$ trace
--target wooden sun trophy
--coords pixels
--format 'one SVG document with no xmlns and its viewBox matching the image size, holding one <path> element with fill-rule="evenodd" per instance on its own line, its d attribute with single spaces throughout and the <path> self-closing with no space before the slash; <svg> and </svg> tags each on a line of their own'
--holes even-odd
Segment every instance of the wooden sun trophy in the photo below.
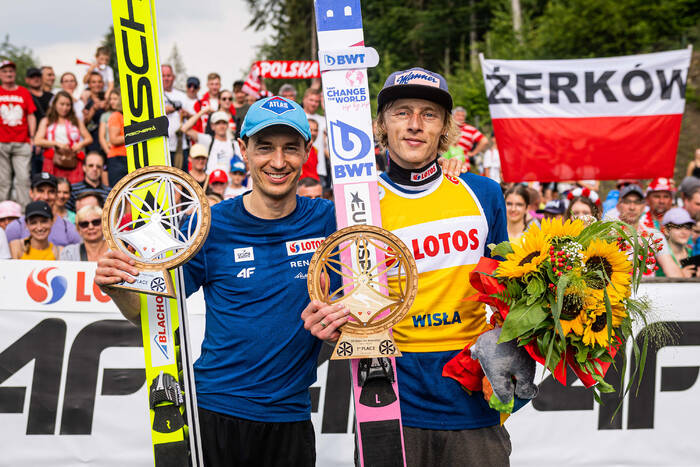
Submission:
<svg viewBox="0 0 700 467">
<path fill-rule="evenodd" d="M 341 335 L 330 359 L 372 358 L 396 356 L 400 355 L 389 330 L 402 319 L 410 308 L 416 296 L 418 275 L 415 262 L 409 250 L 397 236 L 382 228 L 366 225 L 356 225 L 341 229 L 324 240 L 311 259 L 307 278 L 310 297 L 330 304 L 344 303 L 350 311 L 350 320 L 341 328 Z M 333 274 L 343 278 L 343 285 L 335 290 L 330 290 Z"/>
<path fill-rule="evenodd" d="M 188 261 L 198 252 L 208 235 L 210 224 L 210 207 L 203 189 L 190 175 L 179 169 L 167 166 L 147 166 L 132 172 L 117 183 L 110 193 L 105 203 L 102 222 L 103 234 L 111 249 L 121 251 L 134 260 L 139 273 L 134 283 L 124 281 L 110 286 L 149 294 L 175 298 L 175 292 L 169 271 Z"/>
</svg>

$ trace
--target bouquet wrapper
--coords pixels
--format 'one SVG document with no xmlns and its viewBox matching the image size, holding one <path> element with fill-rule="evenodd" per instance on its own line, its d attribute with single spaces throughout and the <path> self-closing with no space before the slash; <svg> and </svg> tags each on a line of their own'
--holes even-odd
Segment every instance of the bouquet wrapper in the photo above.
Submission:
<svg viewBox="0 0 700 467">
<path fill-rule="evenodd" d="M 490 258 L 482 257 L 477 265 L 470 275 L 470 283 L 478 293 L 467 298 L 467 300 L 479 301 L 489 305 L 505 319 L 509 311 L 509 306 L 502 301 L 492 296 L 506 289 L 493 275 L 500 262 Z M 479 362 L 471 357 L 470 344 L 444 365 L 442 376 L 454 379 L 469 391 L 481 391 L 484 373 Z M 552 373 L 555 379 L 563 385 L 567 385 L 566 370 L 567 366 L 571 367 L 575 374 L 587 388 L 593 386 L 596 382 L 591 374 L 579 366 L 575 359 L 575 352 L 571 350 L 562 355 L 559 363 Z M 544 366 L 546 360 L 534 342 L 524 346 L 529 355 L 536 361 Z M 611 364 L 596 359 L 601 369 L 597 374 L 604 377 Z M 610 354 L 613 358 L 621 345 L 621 340 L 616 335 L 615 342 L 610 348 Z"/>
</svg>

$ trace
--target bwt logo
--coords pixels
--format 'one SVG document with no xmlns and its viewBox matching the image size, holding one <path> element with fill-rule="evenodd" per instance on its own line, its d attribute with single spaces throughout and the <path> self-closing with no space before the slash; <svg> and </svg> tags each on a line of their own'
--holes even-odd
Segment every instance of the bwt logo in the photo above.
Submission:
<svg viewBox="0 0 700 467">
<path fill-rule="evenodd" d="M 344 122 L 338 120 L 330 122 L 332 147 L 337 157 L 345 161 L 351 161 L 359 159 L 365 156 L 370 150 L 372 145 L 369 136 L 364 132 Z"/>
<path fill-rule="evenodd" d="M 29 295 L 34 301 L 46 305 L 55 303 L 65 295 L 67 288 L 67 282 L 66 278 L 58 274 L 56 267 L 48 267 L 39 270 L 35 269 L 27 279 L 26 284 L 26 288 Z"/>
<path fill-rule="evenodd" d="M 273 97 L 262 105 L 261 104 L 261 108 L 265 109 L 278 115 L 282 115 L 286 112 L 294 110 L 291 104 L 280 97 Z"/>
<path fill-rule="evenodd" d="M 325 64 L 329 66 L 342 65 L 365 64 L 365 53 L 358 53 L 356 54 L 344 54 L 334 55 L 324 54 L 324 60 Z"/>
</svg>

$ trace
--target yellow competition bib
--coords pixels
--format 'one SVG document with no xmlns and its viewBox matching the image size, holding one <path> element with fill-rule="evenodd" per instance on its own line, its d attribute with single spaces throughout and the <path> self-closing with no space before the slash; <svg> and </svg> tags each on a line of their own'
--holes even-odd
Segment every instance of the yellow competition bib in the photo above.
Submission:
<svg viewBox="0 0 700 467">
<path fill-rule="evenodd" d="M 443 176 L 439 183 L 422 193 L 403 193 L 380 178 L 380 203 L 383 226 L 398 236 L 412 252 L 419 272 L 418 293 L 411 310 L 401 322 L 393 328 L 394 337 L 400 350 L 408 352 L 430 352 L 458 350 L 473 340 L 487 328 L 484 305 L 478 302 L 464 300 L 476 292 L 469 283 L 469 275 L 483 254 L 488 232 L 488 224 L 481 205 L 475 194 L 464 181 L 458 178 Z"/>
</svg>

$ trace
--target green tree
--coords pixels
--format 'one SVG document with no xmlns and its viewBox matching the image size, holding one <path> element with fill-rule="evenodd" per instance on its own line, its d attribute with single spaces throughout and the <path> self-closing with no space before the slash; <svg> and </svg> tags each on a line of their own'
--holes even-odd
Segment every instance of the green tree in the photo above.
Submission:
<svg viewBox="0 0 700 467">
<path fill-rule="evenodd" d="M 32 50 L 24 46 L 18 46 L 11 43 L 9 35 L 8 33 L 1 44 L 0 42 L 0 61 L 5 60 L 10 60 L 16 64 L 17 77 L 16 80 L 19 85 L 26 86 L 25 79 L 26 70 L 31 67 L 37 67 L 38 60 L 34 55 Z"/>
<path fill-rule="evenodd" d="M 116 45 L 114 35 L 114 30 L 113 25 L 110 25 L 108 30 L 105 34 L 102 40 L 100 45 L 108 48 L 110 52 L 110 57 L 109 66 L 114 70 L 115 87 L 120 87 L 120 80 L 119 75 L 118 62 L 116 52 Z"/>
</svg>

